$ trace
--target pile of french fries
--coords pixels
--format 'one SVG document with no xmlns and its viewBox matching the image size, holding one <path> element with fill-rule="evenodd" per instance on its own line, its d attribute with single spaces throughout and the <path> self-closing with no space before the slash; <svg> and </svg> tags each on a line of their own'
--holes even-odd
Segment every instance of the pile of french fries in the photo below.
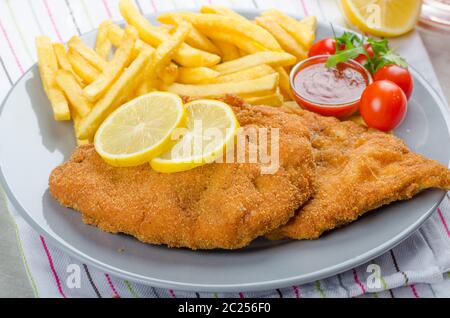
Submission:
<svg viewBox="0 0 450 318">
<path fill-rule="evenodd" d="M 284 101 L 292 100 L 288 75 L 291 67 L 305 57 L 314 40 L 316 17 L 307 17 L 299 21 L 276 10 L 268 10 L 252 21 L 227 8 L 218 6 L 203 6 L 199 13 L 187 12 L 164 13 L 158 17 L 159 25 L 153 25 L 141 14 L 133 0 L 121 0 L 118 5 L 127 25 L 123 28 L 108 20 L 100 23 L 94 48 L 89 47 L 77 36 L 72 37 L 67 44 L 53 43 L 48 37 L 42 36 L 36 39 L 39 68 L 44 89 L 52 105 L 55 120 L 73 120 L 78 144 L 91 143 L 98 127 L 111 112 L 129 100 L 155 90 L 163 90 L 190 97 L 212 98 L 230 94 L 241 96 L 250 104 L 282 105 Z"/>
</svg>

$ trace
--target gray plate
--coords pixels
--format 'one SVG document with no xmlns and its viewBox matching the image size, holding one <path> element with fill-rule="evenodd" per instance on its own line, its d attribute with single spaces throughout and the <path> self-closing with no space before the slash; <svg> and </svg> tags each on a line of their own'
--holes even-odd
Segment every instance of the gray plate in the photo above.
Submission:
<svg viewBox="0 0 450 318">
<path fill-rule="evenodd" d="M 49 103 L 42 89 L 37 67 L 33 66 L 15 85 L 2 104 L 0 116 L 0 181 L 13 205 L 31 226 L 63 250 L 87 263 L 124 278 L 157 286 L 186 290 L 209 291 L 244 291 L 269 289 L 304 283 L 336 274 L 370 260 L 396 245 L 411 234 L 429 217 L 443 197 L 445 192 L 436 190 L 425 191 L 412 200 L 393 204 L 368 214 L 355 223 L 332 232 L 315 241 L 290 241 L 270 242 L 260 239 L 247 248 L 236 251 L 194 251 L 147 245 L 125 235 L 112 235 L 82 223 L 79 214 L 61 206 L 51 198 L 48 192 L 48 177 L 52 169 L 68 158 L 75 147 L 72 124 L 54 121 Z M 449 116 L 443 102 L 420 75 L 414 71 L 415 89 L 409 104 L 407 119 L 395 133 L 406 141 L 411 149 L 448 165 L 450 155 Z M 332 35 L 329 26 L 319 24 L 317 38 Z M 94 41 L 94 33 L 89 33 L 82 38 L 91 45 Z M 255 16 L 256 11 L 242 12 L 249 17 Z"/>
</svg>

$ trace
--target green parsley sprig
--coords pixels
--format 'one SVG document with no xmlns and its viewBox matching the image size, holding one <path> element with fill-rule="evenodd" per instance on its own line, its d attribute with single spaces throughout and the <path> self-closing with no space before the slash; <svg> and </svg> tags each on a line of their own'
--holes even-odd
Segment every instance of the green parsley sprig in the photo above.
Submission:
<svg viewBox="0 0 450 318">
<path fill-rule="evenodd" d="M 366 38 L 357 36 L 355 33 L 345 32 L 339 37 L 335 37 L 336 43 L 336 53 L 328 58 L 326 65 L 328 68 L 334 67 L 338 64 L 357 57 L 362 54 L 366 56 L 367 60 L 364 66 L 369 72 L 373 74 L 382 67 L 386 65 L 395 64 L 402 67 L 407 68 L 408 65 L 404 58 L 399 55 L 389 48 L 389 44 L 387 39 L 377 39 L 370 37 Z M 370 56 L 365 46 L 366 43 L 371 45 L 374 55 L 375 56 Z"/>
</svg>

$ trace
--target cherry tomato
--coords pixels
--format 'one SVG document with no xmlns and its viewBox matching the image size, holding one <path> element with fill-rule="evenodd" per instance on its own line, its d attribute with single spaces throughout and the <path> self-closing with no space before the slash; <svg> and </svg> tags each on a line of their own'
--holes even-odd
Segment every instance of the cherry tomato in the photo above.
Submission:
<svg viewBox="0 0 450 318">
<path fill-rule="evenodd" d="M 367 56 L 364 54 L 360 54 L 359 56 L 355 58 L 356 61 L 363 65 L 365 65 L 367 61 Z M 374 57 L 375 54 L 370 44 L 369 43 L 365 43 L 364 46 L 369 56 L 370 57 Z"/>
<path fill-rule="evenodd" d="M 392 82 L 387 80 L 375 81 L 367 87 L 362 94 L 360 108 L 360 112 L 364 120 L 369 127 L 378 129 L 382 131 L 389 131 L 397 127 L 403 120 L 406 114 L 407 108 L 407 99 L 403 91 L 399 86 Z"/>
<path fill-rule="evenodd" d="M 325 38 L 315 43 L 310 49 L 308 55 L 310 57 L 318 55 L 331 55 L 335 54 L 336 50 L 336 40 L 333 38 Z"/>
<path fill-rule="evenodd" d="M 374 81 L 383 80 L 389 80 L 393 82 L 399 86 L 403 90 L 408 100 L 413 90 L 414 83 L 413 82 L 413 78 L 410 73 L 406 68 L 401 67 L 397 65 L 388 65 L 379 69 L 374 75 Z"/>
</svg>

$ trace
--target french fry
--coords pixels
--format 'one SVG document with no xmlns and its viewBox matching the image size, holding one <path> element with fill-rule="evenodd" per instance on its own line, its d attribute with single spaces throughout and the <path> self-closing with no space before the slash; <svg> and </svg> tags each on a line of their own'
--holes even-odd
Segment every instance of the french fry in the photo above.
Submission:
<svg viewBox="0 0 450 318">
<path fill-rule="evenodd" d="M 235 72 L 262 64 L 267 64 L 271 66 L 287 66 L 295 64 L 296 61 L 296 57 L 288 53 L 280 52 L 265 51 L 248 55 L 232 61 L 230 61 L 214 66 L 213 69 L 219 72 L 223 75 Z"/>
<path fill-rule="evenodd" d="M 119 5 L 120 12 L 126 21 L 137 29 L 142 40 L 154 47 L 158 46 L 163 42 L 167 40 L 170 36 L 151 24 L 139 11 L 132 0 L 120 0 Z M 184 43 L 183 43 L 177 53 L 175 54 L 174 59 L 180 65 L 188 67 L 211 66 L 220 62 L 220 56 L 206 52 L 192 47 Z"/>
<path fill-rule="evenodd" d="M 78 134 L 78 129 L 81 119 L 81 117 L 75 112 L 72 113 L 73 125 L 75 134 L 76 142 L 78 146 L 86 144 L 89 144 L 91 141 L 88 139 L 80 139 L 77 137 L 76 137 Z"/>
<path fill-rule="evenodd" d="M 85 139 L 84 140 L 76 138 L 78 139 L 76 139 L 77 145 L 78 146 L 84 145 L 86 144 L 90 144 L 91 142 L 89 140 Z"/>
<path fill-rule="evenodd" d="M 186 84 L 196 84 L 212 82 L 216 78 L 220 75 L 220 73 L 211 69 L 206 67 L 191 68 L 179 67 L 179 72 L 177 80 L 179 83 Z"/>
<path fill-rule="evenodd" d="M 172 84 L 178 78 L 179 72 L 179 68 L 176 64 L 172 63 L 168 63 L 170 64 L 168 65 L 157 72 L 158 77 L 162 80 L 162 82 L 166 85 Z"/>
<path fill-rule="evenodd" d="M 186 39 L 186 43 L 190 45 L 195 48 L 208 52 L 215 54 L 220 54 L 219 49 L 215 46 L 211 40 L 195 28 L 196 27 L 191 26 L 191 30 Z M 171 25 L 176 26 L 182 21 L 187 22 L 179 18 L 174 17 L 169 19 L 164 22 Z"/>
<path fill-rule="evenodd" d="M 178 69 L 177 65 L 172 62 L 170 62 L 168 66 L 160 71 L 158 75 L 164 83 L 168 84 L 173 83 L 178 75 Z M 114 46 L 119 46 L 125 30 L 114 24 L 110 26 L 108 35 Z M 152 54 L 155 49 L 148 44 L 137 38 L 133 52 L 133 59 L 144 49 L 149 50 Z"/>
<path fill-rule="evenodd" d="M 106 93 L 94 106 L 90 113 L 82 119 L 79 125 L 77 136 L 80 139 L 92 139 L 96 131 L 105 118 L 114 110 L 122 104 L 134 91 L 142 76 L 142 72 L 149 60 L 151 53 L 149 50 L 142 50 L 138 56 L 122 74 Z"/>
<path fill-rule="evenodd" d="M 299 43 L 308 51 L 314 40 L 315 35 L 316 17 L 307 17 L 305 21 L 298 21 L 276 9 L 272 9 L 263 13 L 262 15 L 271 17 L 295 39 Z"/>
<path fill-rule="evenodd" d="M 49 88 L 53 85 L 55 76 L 58 66 L 55 54 L 52 45 L 50 38 L 45 36 L 41 36 L 36 38 L 35 43 L 37 52 L 38 62 L 39 69 L 44 89 L 47 92 Z"/>
<path fill-rule="evenodd" d="M 280 93 L 278 89 L 274 94 L 271 94 L 263 96 L 250 97 L 245 99 L 246 102 L 252 105 L 268 105 L 278 107 L 282 106 L 284 100 L 282 95 Z"/>
<path fill-rule="evenodd" d="M 118 26 L 114 24 L 113 24 L 109 27 L 108 32 L 108 37 L 114 46 L 118 47 L 125 33 L 123 29 Z M 146 49 L 153 53 L 154 49 L 154 48 L 140 39 L 137 39 L 135 43 L 135 50 L 134 54 L 135 54 L 134 58 L 144 49 Z"/>
<path fill-rule="evenodd" d="M 279 76 L 279 85 L 281 92 L 285 99 L 286 100 L 293 100 L 294 98 L 291 89 L 289 76 L 286 70 L 282 67 L 277 67 L 274 69 L 278 72 Z"/>
<path fill-rule="evenodd" d="M 117 46 L 116 47 L 120 45 L 120 42 L 123 36 L 125 31 L 119 26 L 113 23 L 108 29 L 108 38 L 111 42 L 113 46 Z M 140 41 L 141 43 L 145 43 L 143 41 L 139 40 L 136 42 Z M 137 50 L 137 47 L 138 43 L 136 43 L 135 47 Z"/>
<path fill-rule="evenodd" d="M 300 20 L 300 23 L 306 25 L 313 34 L 313 41 L 314 39 L 314 34 L 317 27 L 317 18 L 314 16 L 307 16 Z"/>
<path fill-rule="evenodd" d="M 89 140 L 85 139 L 78 139 L 77 137 L 76 142 L 77 142 L 77 146 L 85 145 L 86 144 L 90 144 L 91 142 Z"/>
<path fill-rule="evenodd" d="M 211 84 L 201 84 L 195 85 L 175 83 L 169 86 L 164 87 L 164 90 L 185 96 L 206 98 L 213 97 L 219 97 L 228 94 L 233 94 L 245 97 L 267 95 L 275 92 L 278 84 L 278 74 L 274 73 L 257 79 L 245 81 L 229 83 Z"/>
<path fill-rule="evenodd" d="M 60 88 L 62 89 L 70 103 L 74 111 L 81 117 L 86 116 L 90 111 L 93 106 L 83 94 L 83 91 L 81 87 L 77 82 L 71 72 L 62 69 L 58 69 L 56 76 L 56 81 Z"/>
<path fill-rule="evenodd" d="M 299 21 L 301 27 L 301 31 L 306 33 L 304 37 L 307 50 L 309 50 L 313 43 L 315 39 L 315 33 L 317 26 L 317 18 L 314 16 L 309 16 L 305 17 Z"/>
<path fill-rule="evenodd" d="M 267 50 L 265 47 L 251 39 L 241 35 L 227 32 L 213 31 L 215 32 L 208 32 L 207 35 L 216 42 L 223 42 L 238 48 L 250 54 L 258 52 Z M 222 54 L 222 58 L 226 52 L 226 48 L 221 48 Z"/>
<path fill-rule="evenodd" d="M 109 27 L 113 24 L 111 20 L 104 20 L 99 26 L 96 39 L 95 48 L 96 53 L 102 58 L 106 60 L 107 60 L 111 52 L 112 46 L 112 45 L 111 41 L 108 36 L 109 31 Z"/>
<path fill-rule="evenodd" d="M 150 23 L 139 11 L 133 0 L 119 0 L 119 9 L 121 14 L 128 24 L 133 25 L 138 31 L 141 39 L 152 46 L 156 47 L 163 41 L 165 37 L 165 33 Z"/>
<path fill-rule="evenodd" d="M 172 58 L 176 53 L 183 43 L 187 36 L 190 31 L 190 24 L 183 22 L 181 22 L 176 29 L 175 33 L 167 40 L 160 44 L 153 53 L 151 61 L 148 63 L 144 72 L 144 82 L 140 84 L 148 87 L 145 89 L 139 89 L 139 91 L 148 91 L 156 86 L 155 85 L 154 82 L 158 73 L 165 67 L 169 64 Z"/>
<path fill-rule="evenodd" d="M 190 45 L 194 48 L 195 48 L 214 54 L 218 55 L 220 54 L 219 49 L 215 46 L 211 40 L 195 28 L 192 26 L 191 30 L 186 40 L 186 43 Z"/>
<path fill-rule="evenodd" d="M 214 42 L 221 52 L 222 61 L 228 61 L 236 59 L 240 57 L 239 51 L 237 47 L 234 45 L 227 42 L 224 42 L 220 40 L 214 40 Z"/>
<path fill-rule="evenodd" d="M 48 88 L 48 90 L 47 95 L 51 103 L 53 109 L 54 119 L 58 121 L 69 120 L 70 120 L 70 111 L 69 107 L 68 102 L 60 88 L 53 86 L 52 86 Z"/>
<path fill-rule="evenodd" d="M 221 83 L 236 82 L 255 79 L 271 74 L 275 73 L 275 70 L 271 67 L 265 64 L 261 64 L 256 66 L 232 73 L 226 75 L 222 75 L 211 80 L 214 83 Z"/>
<path fill-rule="evenodd" d="M 82 78 L 84 82 L 89 84 L 90 83 L 94 81 L 100 74 L 100 72 L 83 58 L 78 52 L 71 50 L 69 50 L 68 57 L 69 60 L 73 69 L 78 76 Z"/>
<path fill-rule="evenodd" d="M 163 25 L 156 26 L 156 29 L 161 30 L 159 31 L 166 33 L 164 34 L 170 35 L 172 31 L 173 27 L 173 26 L 166 24 L 161 24 Z"/>
<path fill-rule="evenodd" d="M 58 65 L 56 57 L 50 38 L 45 36 L 41 36 L 36 38 L 35 42 L 37 51 L 39 70 L 44 89 L 50 102 L 51 103 L 55 120 L 71 120 L 70 111 L 68 103 L 63 93 L 57 85 L 55 78 L 58 67 Z"/>
<path fill-rule="evenodd" d="M 255 19 L 256 23 L 271 33 L 276 39 L 284 50 L 289 53 L 295 55 L 297 59 L 302 60 L 307 57 L 307 53 L 304 47 L 295 40 L 291 35 L 269 16 L 262 16 Z"/>
<path fill-rule="evenodd" d="M 136 97 L 144 95 L 152 91 L 149 85 L 146 83 L 141 82 L 136 89 L 134 93 L 134 94 Z"/>
<path fill-rule="evenodd" d="M 119 76 L 122 72 L 124 68 L 128 66 L 132 59 L 133 51 L 138 35 L 136 29 L 131 26 L 126 26 L 125 33 L 112 59 L 104 69 L 102 73 L 92 83 L 85 87 L 83 91 L 86 97 L 91 101 L 97 100 L 111 85 Z"/>
<path fill-rule="evenodd" d="M 223 6 L 213 5 L 205 5 L 201 7 L 200 12 L 202 13 L 206 13 L 219 14 L 221 15 L 233 17 L 238 19 L 244 22 L 249 22 L 249 20 L 243 16 L 228 8 Z"/>
<path fill-rule="evenodd" d="M 163 23 L 167 19 L 175 17 L 179 17 L 192 23 L 200 31 L 207 34 L 209 30 L 214 32 L 218 30 L 227 33 L 234 33 L 252 39 L 267 49 L 273 51 L 282 51 L 281 47 L 273 36 L 263 28 L 249 21 L 244 21 L 234 17 L 215 14 L 184 13 L 167 13 L 159 16 L 158 20 Z"/>
<path fill-rule="evenodd" d="M 68 44 L 69 48 L 78 53 L 85 59 L 93 66 L 99 70 L 101 71 L 106 67 L 107 63 L 104 59 L 97 54 L 93 49 L 88 46 L 77 36 L 73 36 L 69 41 Z"/>
<path fill-rule="evenodd" d="M 114 46 L 118 47 L 119 46 L 125 32 L 123 29 L 118 26 L 114 24 L 112 24 L 109 29 L 108 36 Z M 132 55 L 132 59 L 134 60 L 143 49 L 149 50 L 152 54 L 153 53 L 155 49 L 151 46 L 145 42 L 138 38 L 135 43 L 135 47 L 134 47 Z"/>
<path fill-rule="evenodd" d="M 53 47 L 55 54 L 59 67 L 60 68 L 70 72 L 75 78 L 80 86 L 84 88 L 85 84 L 82 78 L 75 73 L 70 62 L 64 45 L 60 43 L 53 43 Z"/>
</svg>

